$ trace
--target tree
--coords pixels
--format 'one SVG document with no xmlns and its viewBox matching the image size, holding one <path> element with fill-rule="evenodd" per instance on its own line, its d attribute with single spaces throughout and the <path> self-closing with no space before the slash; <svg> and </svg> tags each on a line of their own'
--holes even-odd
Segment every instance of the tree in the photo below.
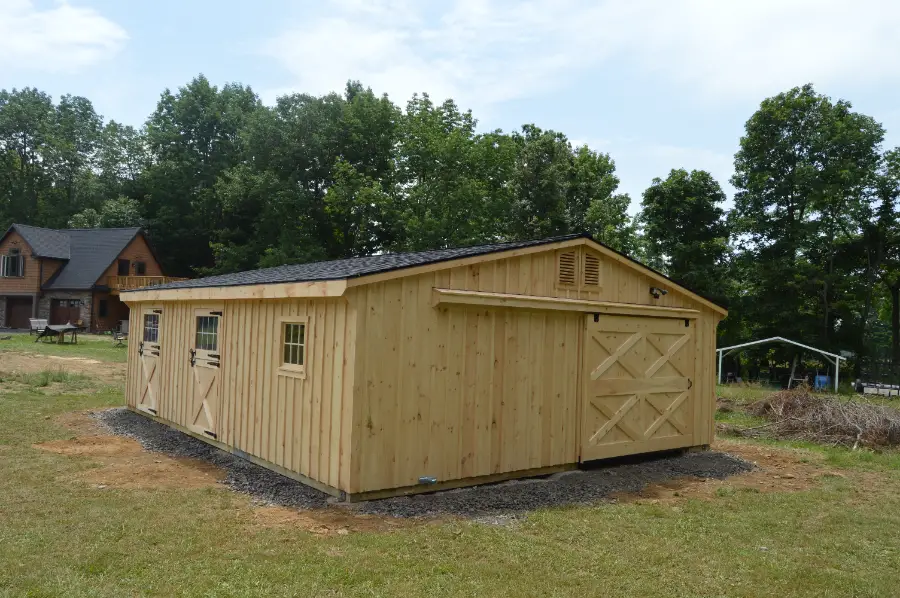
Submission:
<svg viewBox="0 0 900 598">
<path fill-rule="evenodd" d="M 848 101 L 833 102 L 807 85 L 765 100 L 747 123 L 735 161 L 734 186 L 738 188 L 731 220 L 734 236 L 747 269 L 746 295 L 752 297 L 746 314 L 763 334 L 794 336 L 829 348 L 841 319 L 833 308 L 840 299 L 835 282 L 846 274 L 835 267 L 839 245 L 858 232 L 858 217 L 866 183 L 872 179 L 884 130 L 870 117 L 853 112 Z"/>
<path fill-rule="evenodd" d="M 728 251 L 728 231 L 721 206 L 726 197 L 718 183 L 708 172 L 700 170 L 673 169 L 665 180 L 654 178 L 650 187 L 643 194 L 641 219 L 647 244 L 648 261 L 676 280 L 701 293 L 721 300 L 725 297 L 724 278 L 725 261 Z"/>
<path fill-rule="evenodd" d="M 131 198 L 121 196 L 114 199 L 104 201 L 99 211 L 92 208 L 88 208 L 73 215 L 67 223 L 68 227 L 75 228 L 124 228 L 142 226 L 138 202 Z"/>
<path fill-rule="evenodd" d="M 171 273 L 188 274 L 214 265 L 214 254 L 211 244 L 224 224 L 223 209 L 215 188 L 218 179 L 226 170 L 239 164 L 242 156 L 240 132 L 253 113 L 261 109 L 260 101 L 250 88 L 235 84 L 227 84 L 220 90 L 201 75 L 175 93 L 165 90 L 146 125 L 146 144 L 152 160 L 141 176 L 140 185 L 144 190 L 143 213 L 157 247 L 179 248 L 162 254 L 164 265 Z"/>
</svg>

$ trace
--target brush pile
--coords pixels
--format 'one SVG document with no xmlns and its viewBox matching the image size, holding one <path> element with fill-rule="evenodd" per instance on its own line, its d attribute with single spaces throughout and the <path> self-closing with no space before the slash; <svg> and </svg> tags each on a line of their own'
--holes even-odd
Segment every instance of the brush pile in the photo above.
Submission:
<svg viewBox="0 0 900 598">
<path fill-rule="evenodd" d="M 778 392 L 749 406 L 748 412 L 768 420 L 767 432 L 777 437 L 810 441 L 837 446 L 846 446 L 855 449 L 861 447 L 877 449 L 900 446 L 900 409 L 863 402 L 849 401 L 834 397 L 825 397 L 812 394 L 807 386 Z"/>
</svg>

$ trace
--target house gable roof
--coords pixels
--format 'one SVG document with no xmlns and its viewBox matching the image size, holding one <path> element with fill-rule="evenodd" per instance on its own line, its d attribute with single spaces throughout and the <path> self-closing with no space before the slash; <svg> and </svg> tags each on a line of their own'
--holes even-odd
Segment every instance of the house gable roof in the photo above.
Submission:
<svg viewBox="0 0 900 598">
<path fill-rule="evenodd" d="M 66 260 L 70 258 L 70 239 L 65 231 L 30 226 L 19 224 L 13 224 L 7 231 L 5 236 L 14 231 L 19 233 L 32 250 L 34 257 L 58 259 Z"/>
<path fill-rule="evenodd" d="M 64 231 L 70 238 L 70 257 L 68 263 L 43 287 L 48 290 L 88 290 L 94 287 L 98 280 L 134 238 L 141 232 L 141 228 L 116 228 L 112 229 L 68 229 Z"/>
<path fill-rule="evenodd" d="M 191 289 L 296 283 L 309 283 L 342 280 L 362 279 L 358 284 L 366 284 L 366 277 L 395 272 L 399 275 L 406 275 L 397 271 L 469 258 L 580 240 L 591 245 L 606 255 L 642 272 L 652 278 L 672 284 L 695 299 L 721 313 L 728 313 L 722 307 L 639 262 L 596 241 L 587 234 L 574 234 L 534 240 L 520 241 L 407 253 L 392 253 L 294 265 L 287 265 L 270 268 L 219 275 L 170 283 L 153 287 L 153 293 L 168 290 Z M 123 291 L 123 296 L 141 292 L 141 288 L 131 291 Z"/>
<path fill-rule="evenodd" d="M 13 231 L 17 231 L 31 248 L 34 257 L 63 260 L 67 261 L 43 287 L 46 290 L 90 290 L 95 286 L 98 280 L 133 239 L 142 232 L 140 228 L 50 229 L 19 224 L 12 224 L 4 237 Z"/>
</svg>

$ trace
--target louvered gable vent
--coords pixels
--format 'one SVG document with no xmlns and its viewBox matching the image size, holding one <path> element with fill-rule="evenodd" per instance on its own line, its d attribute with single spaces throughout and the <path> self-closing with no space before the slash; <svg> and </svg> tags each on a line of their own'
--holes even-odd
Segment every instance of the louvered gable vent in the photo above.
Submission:
<svg viewBox="0 0 900 598">
<path fill-rule="evenodd" d="M 573 286 L 577 284 L 576 270 L 577 266 L 576 252 L 573 251 L 559 253 L 558 285 Z"/>
<path fill-rule="evenodd" d="M 584 257 L 584 277 L 583 284 L 586 286 L 599 286 L 600 282 L 600 260 L 594 255 L 586 253 Z"/>
</svg>

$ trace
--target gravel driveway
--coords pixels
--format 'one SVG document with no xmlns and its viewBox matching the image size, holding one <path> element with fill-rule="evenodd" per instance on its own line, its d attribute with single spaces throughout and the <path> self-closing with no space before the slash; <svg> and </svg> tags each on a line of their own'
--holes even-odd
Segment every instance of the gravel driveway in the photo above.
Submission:
<svg viewBox="0 0 900 598">
<path fill-rule="evenodd" d="M 639 491 L 649 485 L 687 476 L 720 479 L 752 470 L 752 464 L 717 450 L 665 456 L 557 474 L 535 479 L 517 480 L 495 484 L 359 503 L 351 507 L 354 511 L 397 517 L 423 517 L 453 515 L 479 518 L 502 517 L 521 514 L 535 509 L 600 502 L 617 493 Z M 302 509 L 323 508 L 335 500 L 327 494 L 220 450 L 199 440 L 125 409 L 98 411 L 93 415 L 112 433 L 135 439 L 147 450 L 180 457 L 189 457 L 209 462 L 226 470 L 225 484 L 236 491 L 246 493 L 263 502 Z"/>
</svg>

